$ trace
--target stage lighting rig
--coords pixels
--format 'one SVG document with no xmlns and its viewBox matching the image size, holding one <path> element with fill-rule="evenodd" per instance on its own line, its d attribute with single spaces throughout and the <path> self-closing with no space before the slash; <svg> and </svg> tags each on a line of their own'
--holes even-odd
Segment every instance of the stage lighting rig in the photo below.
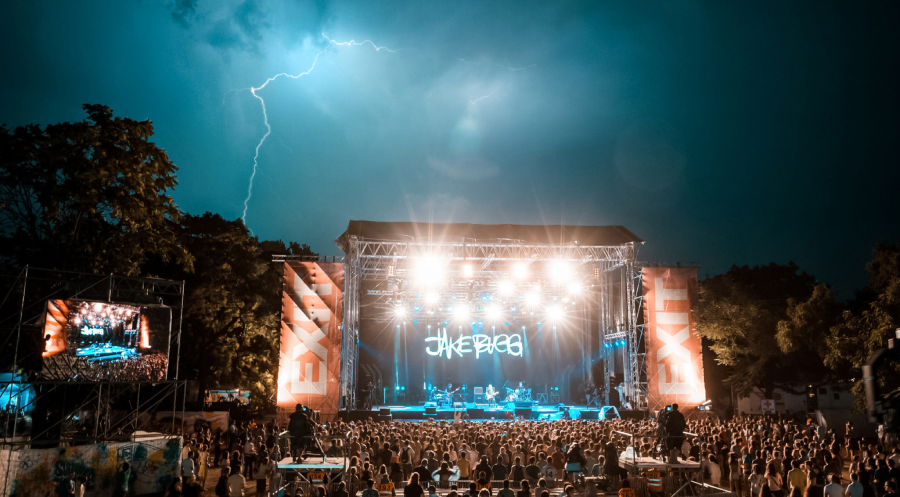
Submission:
<svg viewBox="0 0 900 497">
<path fill-rule="evenodd" d="M 561 307 L 557 305 L 552 305 L 554 306 L 549 306 L 546 310 L 547 316 L 549 321 L 557 321 L 561 320 L 564 316 L 564 311 Z"/>
<path fill-rule="evenodd" d="M 520 280 L 526 278 L 528 273 L 527 265 L 524 263 L 516 263 L 513 267 L 512 273 L 515 278 Z"/>
<path fill-rule="evenodd" d="M 486 307 L 486 315 L 488 319 L 492 320 L 496 320 L 500 319 L 502 313 L 498 305 L 492 304 Z"/>
<path fill-rule="evenodd" d="M 415 261 L 416 276 L 418 283 L 427 287 L 433 287 L 443 282 L 444 278 L 444 265 L 439 258 L 432 256 L 424 256 Z"/>
<path fill-rule="evenodd" d="M 568 262 L 561 260 L 556 260 L 551 262 L 549 266 L 550 270 L 550 278 L 555 282 L 564 284 L 570 281 L 573 275 L 573 270 L 571 266 Z"/>
</svg>

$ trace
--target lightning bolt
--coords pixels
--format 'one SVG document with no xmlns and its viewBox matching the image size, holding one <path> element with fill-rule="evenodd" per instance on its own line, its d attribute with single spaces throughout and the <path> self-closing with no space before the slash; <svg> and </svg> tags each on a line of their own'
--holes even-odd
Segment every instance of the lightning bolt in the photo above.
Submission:
<svg viewBox="0 0 900 497">
<path fill-rule="evenodd" d="M 253 87 L 249 88 L 251 95 L 260 101 L 266 130 L 256 147 L 253 162 L 253 168 L 248 187 L 248 192 L 243 204 L 243 212 L 241 218 L 245 225 L 249 202 L 252 197 L 254 179 L 258 171 L 259 164 L 258 159 L 260 149 L 266 140 L 270 135 L 272 130 L 268 120 L 266 105 L 264 100 L 257 92 L 263 89 L 270 83 L 278 78 L 283 76 L 288 78 L 297 79 L 307 75 L 313 71 L 318 61 L 319 57 L 327 51 L 332 45 L 343 46 L 359 46 L 367 44 L 371 45 L 377 52 L 384 50 L 393 53 L 398 52 L 385 47 L 380 47 L 370 40 L 366 40 L 359 42 L 352 40 L 344 42 L 339 42 L 332 39 L 322 33 L 322 37 L 326 39 L 328 43 L 325 48 L 315 55 L 314 59 L 310 67 L 305 71 L 295 75 L 284 72 L 280 73 L 268 78 L 264 83 L 257 87 Z M 241 90 L 230 90 L 233 91 L 243 91 Z"/>
</svg>

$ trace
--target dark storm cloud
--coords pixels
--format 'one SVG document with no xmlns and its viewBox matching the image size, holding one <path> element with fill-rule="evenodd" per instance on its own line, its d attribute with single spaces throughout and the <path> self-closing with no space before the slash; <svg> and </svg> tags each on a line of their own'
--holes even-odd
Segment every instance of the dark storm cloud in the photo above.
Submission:
<svg viewBox="0 0 900 497">
<path fill-rule="evenodd" d="M 171 0 L 168 4 L 172 18 L 180 25 L 186 28 L 190 26 L 191 17 L 196 13 L 196 0 Z"/>
<path fill-rule="evenodd" d="M 864 280 L 863 265 L 875 240 L 898 237 L 900 213 L 896 205 L 898 141 L 898 2 L 758 2 L 751 5 L 720 1 L 550 2 L 340 2 L 277 0 L 257 2 L 239 0 L 139 2 L 99 1 L 93 2 L 16 2 L 6 5 L 1 21 L 0 117 L 10 125 L 82 119 L 81 103 L 107 103 L 120 115 L 153 120 L 158 142 L 179 165 L 178 205 L 192 214 L 212 210 L 232 219 L 241 215 L 257 143 L 266 131 L 260 102 L 247 91 L 279 73 L 302 74 L 325 47 L 312 72 L 298 79 L 280 77 L 258 93 L 266 102 L 272 133 L 259 151 L 259 167 L 246 221 L 258 236 L 305 242 L 326 255 L 337 252 L 332 242 L 351 219 L 519 223 L 622 224 L 649 242 L 639 252 L 641 259 L 700 261 L 711 275 L 732 265 L 795 261 L 805 270 L 837 286 L 844 297 Z M 328 46 L 322 31 L 337 41 L 368 40 L 397 52 L 376 51 L 370 46 Z"/>
</svg>

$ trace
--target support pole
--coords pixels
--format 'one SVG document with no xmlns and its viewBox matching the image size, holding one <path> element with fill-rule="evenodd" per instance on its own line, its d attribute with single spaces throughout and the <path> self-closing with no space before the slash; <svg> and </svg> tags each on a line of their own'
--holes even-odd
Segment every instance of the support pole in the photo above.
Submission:
<svg viewBox="0 0 900 497">
<path fill-rule="evenodd" d="M 103 387 L 102 389 L 102 383 L 100 383 L 99 386 L 97 404 L 97 408 L 95 414 L 94 438 L 95 443 L 98 436 L 99 424 L 101 405 Z"/>
</svg>

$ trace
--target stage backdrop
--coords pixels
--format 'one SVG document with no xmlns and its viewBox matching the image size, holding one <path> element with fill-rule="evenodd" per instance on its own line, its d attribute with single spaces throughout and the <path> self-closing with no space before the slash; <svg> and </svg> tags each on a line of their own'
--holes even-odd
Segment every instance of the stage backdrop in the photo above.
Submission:
<svg viewBox="0 0 900 497">
<path fill-rule="evenodd" d="M 284 266 L 283 304 L 281 326 L 281 341 L 277 399 L 279 422 L 283 424 L 298 403 L 320 412 L 323 421 L 336 419 L 339 406 L 339 383 L 342 336 L 342 319 L 344 271 L 343 263 L 311 262 L 287 262 Z"/>
<path fill-rule="evenodd" d="M 706 400 L 701 353 L 701 341 L 696 332 L 696 307 L 698 299 L 698 284 L 696 268 L 644 268 L 642 272 L 643 304 L 645 315 L 645 337 L 648 386 L 648 402 L 650 410 L 657 410 L 674 403 L 679 404 L 680 410 L 684 412 L 683 406 L 697 406 Z"/>
</svg>

